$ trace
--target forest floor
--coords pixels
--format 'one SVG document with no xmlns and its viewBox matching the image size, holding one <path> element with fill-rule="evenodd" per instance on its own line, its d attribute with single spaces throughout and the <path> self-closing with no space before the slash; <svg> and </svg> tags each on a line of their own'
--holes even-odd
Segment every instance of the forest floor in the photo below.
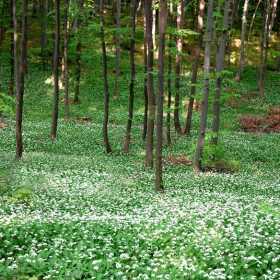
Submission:
<svg viewBox="0 0 280 280">
<path fill-rule="evenodd" d="M 200 116 L 198 111 L 194 112 L 192 123 L 193 127 L 189 138 L 172 134 L 172 147 L 164 146 L 164 194 L 156 194 L 154 169 L 145 168 L 145 145 L 142 141 L 143 104 L 141 66 L 137 65 L 135 105 L 130 153 L 122 154 L 128 110 L 129 72 L 121 76 L 119 97 L 110 101 L 109 139 L 114 153 L 105 154 L 102 135 L 103 107 L 103 91 L 102 78 L 90 70 L 82 79 L 79 105 L 70 105 L 72 119 L 66 121 L 63 102 L 60 107 L 57 139 L 48 138 L 51 125 L 53 89 L 51 72 L 43 73 L 33 64 L 26 79 L 23 128 L 24 150 L 22 161 L 15 163 L 15 135 L 13 118 L 6 116 L 4 125 L 0 130 L 0 279 L 41 279 L 73 280 L 78 279 L 271 279 L 280 279 L 280 174 L 280 135 L 264 129 L 267 125 L 260 124 L 259 118 L 267 119 L 274 112 L 278 119 L 279 93 L 279 73 L 268 72 L 263 104 L 259 103 L 256 86 L 257 72 L 255 68 L 245 68 L 241 83 L 224 87 L 222 109 L 218 156 L 231 163 L 232 169 L 221 172 L 192 172 Z M 184 126 L 191 74 L 186 71 L 182 81 L 182 92 L 181 121 Z M 245 119 L 256 118 L 255 131 L 243 132 Z M 113 77 L 109 77 L 109 87 L 113 89 Z M 69 91 L 74 92 L 73 82 Z M 70 81 L 74 80 L 73 72 Z"/>
</svg>

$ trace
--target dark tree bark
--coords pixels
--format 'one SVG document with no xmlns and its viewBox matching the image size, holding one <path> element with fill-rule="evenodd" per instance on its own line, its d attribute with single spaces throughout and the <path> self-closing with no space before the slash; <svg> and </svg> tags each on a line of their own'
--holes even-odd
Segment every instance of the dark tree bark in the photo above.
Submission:
<svg viewBox="0 0 280 280">
<path fill-rule="evenodd" d="M 45 14 L 46 14 L 43 0 L 39 0 L 39 4 L 40 22 L 40 38 L 41 50 L 41 54 L 42 68 L 45 73 L 46 71 L 46 63 L 45 52 L 46 34 L 46 26 L 45 21 L 46 23 L 46 18 Z"/>
<path fill-rule="evenodd" d="M 228 72 L 230 70 L 231 62 L 231 58 L 232 40 L 233 28 L 234 26 L 236 14 L 236 10 L 237 2 L 239 0 L 233 0 L 232 4 L 231 13 L 231 21 L 229 33 L 227 47 L 227 68 Z M 228 81 L 227 84 L 228 86 Z"/>
<path fill-rule="evenodd" d="M 245 0 L 244 4 L 242 22 L 242 30 L 241 41 L 240 56 L 240 60 L 238 70 L 235 77 L 235 81 L 238 82 L 240 81 L 244 66 L 245 60 L 245 39 L 247 23 L 247 14 L 249 2 L 249 0 Z"/>
<path fill-rule="evenodd" d="M 222 29 L 221 39 L 216 61 L 217 65 L 216 66 L 216 77 L 215 86 L 216 90 L 214 94 L 213 113 L 214 117 L 212 127 L 212 132 L 217 135 L 212 137 L 211 142 L 211 144 L 216 145 L 217 145 L 219 128 L 220 124 L 220 95 L 222 79 L 222 72 L 224 68 L 224 63 L 226 48 L 226 44 L 228 29 L 228 20 L 229 16 L 228 15 L 230 7 L 230 0 L 226 0 L 225 2 L 223 18 Z"/>
<path fill-rule="evenodd" d="M 23 150 L 22 128 L 23 112 L 23 101 L 24 87 L 25 65 L 27 49 L 27 12 L 28 2 L 27 0 L 23 0 L 22 5 L 22 25 L 21 48 L 21 59 L 19 73 L 18 70 L 18 66 L 16 66 L 18 74 L 17 81 L 17 94 L 16 117 L 16 143 L 17 141 L 16 150 L 16 157 L 15 155 L 16 160 L 20 160 L 22 156 Z M 13 8 L 14 26 L 14 30 L 15 39 L 14 41 L 16 47 L 18 38 L 17 30 L 16 7 L 16 0 L 13 0 Z M 15 62 L 18 65 L 17 59 Z M 17 47 L 14 48 L 17 50 Z"/>
<path fill-rule="evenodd" d="M 117 28 L 116 35 L 116 70 L 115 87 L 115 91 L 114 96 L 118 98 L 119 84 L 120 69 L 121 57 L 120 38 L 120 26 L 121 8 L 121 0 L 117 0 L 116 3 L 116 30 Z"/>
<path fill-rule="evenodd" d="M 145 141 L 147 136 L 147 132 L 148 112 L 148 103 L 149 99 L 148 96 L 147 81 L 148 65 L 147 67 L 148 60 L 147 45 L 146 18 L 145 12 L 143 12 L 143 26 L 144 30 L 143 34 L 144 58 L 144 88 L 143 92 L 144 102 L 144 114 L 143 127 L 142 140 Z M 144 5 L 145 7 L 145 3 L 144 1 Z"/>
<path fill-rule="evenodd" d="M 180 76 L 182 75 L 181 66 L 182 57 L 181 52 L 182 54 L 183 40 L 182 35 L 177 35 L 176 40 L 176 44 L 177 52 L 175 56 L 175 72 L 176 76 L 175 83 L 175 97 L 174 108 L 175 106 L 174 113 L 174 120 L 175 132 L 179 134 L 181 134 L 182 133 L 181 128 L 179 115 L 180 97 L 179 93 L 180 85 Z M 184 24 L 185 14 L 184 10 L 185 8 L 186 0 L 180 0 L 178 4 L 177 5 L 177 29 L 179 30 L 183 29 Z"/>
<path fill-rule="evenodd" d="M 56 138 L 57 131 L 58 117 L 58 109 L 59 89 L 59 75 L 58 71 L 59 63 L 59 51 L 60 31 L 60 0 L 56 0 L 55 11 L 55 41 L 54 54 L 53 61 L 54 81 L 54 99 L 53 110 L 52 125 L 50 135 L 51 138 Z"/>
<path fill-rule="evenodd" d="M 171 82 L 172 62 L 172 53 L 171 55 L 172 43 L 173 39 L 172 32 L 169 32 L 169 40 L 168 47 L 169 51 L 168 56 L 168 74 L 167 85 L 168 89 L 167 106 L 167 115 L 166 119 L 167 123 L 166 132 L 167 144 L 169 148 L 172 144 L 171 137 L 171 114 L 170 110 L 171 106 L 172 90 L 172 85 L 171 87 L 172 82 Z M 170 3 L 169 10 L 169 23 L 171 30 L 173 27 L 173 3 Z"/>
<path fill-rule="evenodd" d="M 163 97 L 164 89 L 164 65 L 165 43 L 166 24 L 167 18 L 167 5 L 166 0 L 160 0 L 159 7 L 159 42 L 158 49 L 159 47 L 158 54 L 158 93 L 157 116 L 157 131 L 156 136 L 157 134 L 156 147 L 156 187 L 157 191 L 163 193 L 164 189 L 162 175 L 162 149 L 163 139 L 162 141 L 163 135 L 163 105 L 164 95 Z"/>
<path fill-rule="evenodd" d="M 70 119 L 69 100 L 69 94 L 68 96 L 69 91 L 69 87 L 68 68 L 68 27 L 67 29 L 68 21 L 68 0 L 64 0 L 64 14 L 63 33 L 63 58 L 64 66 L 63 71 L 65 92 L 64 101 L 65 105 L 66 117 L 68 119 Z"/>
<path fill-rule="evenodd" d="M 198 37 L 198 41 L 195 58 L 194 65 L 191 82 L 192 86 L 191 87 L 190 97 L 189 100 L 187 118 L 184 133 L 186 136 L 190 136 L 191 122 L 193 110 L 194 101 L 194 97 L 196 89 L 195 83 L 196 84 L 198 70 L 199 64 L 199 60 L 202 46 L 203 36 L 203 19 L 205 6 L 205 2 L 204 0 L 200 0 L 200 6 L 198 18 L 198 31 L 199 35 Z"/>
<path fill-rule="evenodd" d="M 133 114 L 134 96 L 134 87 L 135 71 L 134 52 L 135 46 L 134 48 L 135 42 L 135 38 L 136 18 L 137 4 L 137 0 L 132 0 L 131 14 L 132 20 L 132 27 L 130 45 L 130 63 L 131 71 L 130 90 L 129 111 L 129 113 L 126 131 L 126 137 L 123 149 L 122 151 L 128 153 L 130 144 L 131 132 Z"/>
<path fill-rule="evenodd" d="M 147 131 L 146 152 L 146 167 L 153 167 L 153 152 L 154 130 L 155 107 L 154 81 L 153 83 L 153 69 L 154 53 L 152 33 L 152 0 L 148 0 L 144 2 L 144 8 L 146 16 L 146 24 L 147 46 L 147 50 L 148 54 L 147 61 L 147 85 L 149 100 L 149 109 L 148 124 Z"/>
<path fill-rule="evenodd" d="M 260 48 L 259 70 L 258 73 L 258 84 L 260 97 L 260 101 L 262 104 L 263 100 L 263 93 L 265 89 L 265 77 L 267 69 L 267 62 L 269 45 L 269 41 L 270 35 L 274 22 L 274 20 L 276 13 L 277 4 L 278 0 L 265 0 L 264 2 L 263 13 L 262 30 L 262 34 Z"/>
<path fill-rule="evenodd" d="M 198 140 L 195 159 L 194 170 L 197 172 L 201 170 L 201 161 L 202 153 L 204 146 L 204 142 L 206 129 L 207 115 L 208 108 L 209 90 L 209 84 L 210 86 L 209 79 L 210 68 L 211 50 L 212 33 L 213 15 L 213 4 L 214 0 L 209 0 L 208 3 L 207 19 L 206 30 L 205 57 L 204 55 L 204 75 L 203 94 L 203 98 L 201 111 L 201 115 L 199 131 Z"/>
<path fill-rule="evenodd" d="M 106 49 L 105 45 L 104 26 L 104 22 L 103 15 L 104 9 L 103 4 L 103 0 L 100 0 L 100 25 L 101 31 L 100 29 L 101 46 L 102 50 L 103 68 L 104 91 L 105 96 L 104 107 L 104 111 L 103 132 L 103 138 L 106 150 L 107 153 L 111 153 L 113 152 L 110 146 L 108 135 L 108 129 L 109 109 L 109 93 L 108 89 L 107 70 L 107 64 Z"/>
<path fill-rule="evenodd" d="M 14 53 L 15 55 L 14 46 L 14 33 L 12 32 L 10 32 L 10 49 L 11 53 L 10 58 L 10 82 L 9 95 L 13 95 L 14 93 L 15 74 L 15 60 Z M 10 12 L 10 29 L 12 30 L 14 29 L 13 14 L 13 3 L 11 2 L 12 3 L 8 3 L 8 8 Z"/>
<path fill-rule="evenodd" d="M 78 103 L 80 89 L 80 85 L 81 67 L 81 53 L 82 47 L 81 40 L 80 29 L 82 24 L 81 15 L 83 11 L 83 1 L 80 1 L 79 4 L 79 14 L 78 14 L 76 19 L 77 23 L 77 31 L 76 29 L 77 35 L 77 40 L 78 40 L 76 48 L 77 57 L 76 58 L 76 66 L 75 91 L 73 102 L 76 103 Z"/>
</svg>

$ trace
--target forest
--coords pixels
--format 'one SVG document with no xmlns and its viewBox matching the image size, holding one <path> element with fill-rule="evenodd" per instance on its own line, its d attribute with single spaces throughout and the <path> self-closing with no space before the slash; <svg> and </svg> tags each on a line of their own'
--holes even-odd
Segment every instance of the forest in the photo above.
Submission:
<svg viewBox="0 0 280 280">
<path fill-rule="evenodd" d="M 280 279 L 280 136 L 280 9 L 277 0 L 56 0 L 0 0 L 0 276 L 0 280 L 151 279 L 215 279 L 251 280 Z"/>
</svg>

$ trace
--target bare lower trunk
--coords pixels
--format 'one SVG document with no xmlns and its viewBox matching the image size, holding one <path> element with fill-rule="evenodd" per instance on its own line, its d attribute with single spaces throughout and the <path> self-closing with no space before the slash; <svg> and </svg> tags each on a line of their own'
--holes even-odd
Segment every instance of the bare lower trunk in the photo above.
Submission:
<svg viewBox="0 0 280 280">
<path fill-rule="evenodd" d="M 213 0 L 209 0 L 208 3 L 207 19 L 206 30 L 205 57 L 204 55 L 204 72 L 203 95 L 203 99 L 201 113 L 200 125 L 195 159 L 194 170 L 198 172 L 201 170 L 201 163 L 202 153 L 204 146 L 204 142 L 206 130 L 207 114 L 208 109 L 209 89 L 209 76 L 210 70 L 211 48 L 212 35 L 213 13 Z"/>
</svg>

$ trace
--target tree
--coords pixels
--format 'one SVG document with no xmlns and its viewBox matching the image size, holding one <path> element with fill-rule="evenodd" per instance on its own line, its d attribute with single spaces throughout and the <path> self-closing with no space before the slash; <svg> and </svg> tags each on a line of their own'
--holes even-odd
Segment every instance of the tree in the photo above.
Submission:
<svg viewBox="0 0 280 280">
<path fill-rule="evenodd" d="M 68 68 L 68 0 L 64 0 L 64 13 L 63 32 L 63 63 L 64 63 L 63 67 L 63 71 L 65 92 L 64 100 L 66 113 L 66 118 L 69 119 L 70 119 L 69 100 L 68 94 L 69 90 Z"/>
<path fill-rule="evenodd" d="M 201 171 L 201 160 L 205 137 L 208 106 L 210 79 L 209 75 L 210 71 L 211 48 L 212 35 L 213 13 L 213 0 L 209 0 L 208 5 L 206 31 L 205 56 L 204 54 L 204 71 L 203 94 L 203 98 L 201 111 L 201 115 L 199 131 L 198 140 L 197 144 L 195 160 L 194 169 L 196 171 Z"/>
<path fill-rule="evenodd" d="M 60 0 L 56 0 L 55 11 L 55 43 L 53 61 L 54 81 L 54 96 L 53 113 L 51 130 L 50 135 L 51 138 L 56 138 L 57 131 L 58 117 L 58 109 L 59 89 L 59 74 L 58 70 L 59 66 L 59 51 L 60 31 Z"/>
<path fill-rule="evenodd" d="M 162 148 L 163 126 L 163 103 L 164 97 L 163 99 L 164 87 L 164 65 L 165 43 L 166 24 L 167 18 L 167 5 L 166 0 L 160 0 L 159 7 L 159 34 L 158 57 L 158 93 L 157 116 L 157 131 L 156 136 L 157 134 L 156 145 L 156 188 L 158 192 L 164 192 L 164 189 L 162 177 Z"/>
<path fill-rule="evenodd" d="M 39 0 L 39 5 L 40 23 L 40 38 L 41 52 L 42 68 L 45 73 L 46 70 L 46 60 L 45 55 L 46 37 L 46 15 L 45 8 L 43 0 Z"/>
<path fill-rule="evenodd" d="M 177 28 L 176 45 L 177 51 L 175 57 L 175 72 L 176 76 L 175 83 L 175 94 L 174 115 L 174 124 L 176 133 L 182 134 L 181 133 L 181 128 L 179 116 L 180 94 L 179 95 L 180 81 L 180 77 L 182 74 L 181 66 L 182 56 L 183 38 L 182 34 L 180 34 L 184 26 L 185 16 L 185 12 L 184 12 L 186 4 L 186 0 L 180 0 L 178 4 L 177 5 Z"/>
<path fill-rule="evenodd" d="M 103 138 L 106 150 L 107 153 L 111 153 L 113 152 L 110 146 L 108 135 L 108 129 L 109 109 L 109 92 L 108 88 L 107 71 L 107 64 L 106 49 L 105 45 L 104 26 L 104 21 L 103 16 L 104 18 L 103 12 L 104 14 L 103 0 L 100 0 L 100 35 L 102 52 L 103 68 L 104 91 L 105 96 L 104 101 L 104 111 L 103 132 Z"/>
<path fill-rule="evenodd" d="M 167 85 L 168 89 L 167 106 L 167 112 L 166 123 L 167 121 L 166 132 L 167 144 L 170 148 L 171 144 L 171 111 L 170 113 L 171 107 L 172 89 L 171 82 L 172 62 L 172 55 L 171 53 L 173 38 L 172 32 L 169 32 L 169 36 L 168 49 L 169 50 L 168 57 L 168 74 Z M 173 27 L 173 4 L 171 1 L 169 4 L 169 24 L 171 30 Z"/>
<path fill-rule="evenodd" d="M 118 97 L 119 82 L 120 70 L 121 55 L 120 42 L 120 27 L 121 9 L 121 0 L 116 0 L 116 74 L 115 87 L 115 91 L 114 96 L 117 97 Z"/>
<path fill-rule="evenodd" d="M 78 102 L 80 87 L 81 66 L 81 52 L 82 48 L 81 39 L 80 30 L 82 23 L 81 16 L 83 9 L 83 1 L 81 0 L 79 2 L 78 14 L 76 16 L 75 21 L 77 25 L 76 30 L 77 36 L 76 55 L 77 53 L 76 60 L 76 76 L 75 81 L 76 83 L 75 88 L 75 92 L 73 102 L 76 103 Z"/>
<path fill-rule="evenodd" d="M 124 152 L 128 152 L 129 150 L 130 141 L 131 135 L 131 130 L 133 114 L 134 93 L 134 87 L 135 71 L 134 52 L 135 38 L 136 18 L 137 4 L 137 0 L 132 0 L 131 14 L 132 20 L 132 27 L 130 43 L 130 65 L 131 71 L 130 90 L 129 111 L 129 113 L 126 131 L 126 137 L 124 147 L 122 151 Z"/>
<path fill-rule="evenodd" d="M 200 0 L 200 5 L 198 17 L 198 34 L 199 32 L 198 39 L 198 43 L 197 45 L 195 58 L 194 65 L 191 82 L 191 89 L 188 107 L 188 110 L 186 124 L 185 128 L 184 133 L 186 136 L 190 136 L 191 122 L 193 109 L 194 101 L 194 97 L 196 89 L 196 83 L 199 64 L 199 60 L 202 46 L 203 36 L 203 19 L 205 6 L 205 2 L 204 0 Z"/>
<path fill-rule="evenodd" d="M 27 61 L 26 57 L 27 51 L 27 12 L 28 2 L 27 0 L 23 0 L 22 5 L 22 28 L 21 45 L 20 68 L 18 72 L 18 62 L 16 53 L 14 58 L 16 58 L 15 62 L 16 76 L 17 101 L 16 110 L 16 138 L 17 142 L 16 151 L 16 160 L 20 160 L 22 156 L 23 150 L 22 128 L 23 112 L 23 101 L 24 87 L 25 65 L 25 61 Z M 15 51 L 17 51 L 18 34 L 17 29 L 16 1 L 17 0 L 13 0 L 13 7 L 14 29 L 14 41 Z"/>
<path fill-rule="evenodd" d="M 154 53 L 152 33 L 152 0 L 144 1 L 144 7 L 146 18 L 146 24 L 147 46 L 147 54 L 148 52 L 147 61 L 147 87 L 149 99 L 149 110 L 147 131 L 146 150 L 146 167 L 153 167 L 153 152 L 154 130 L 155 106 L 154 82 L 153 81 L 153 69 Z"/>
<path fill-rule="evenodd" d="M 240 56 L 240 60 L 238 70 L 235 77 L 235 81 L 238 82 L 239 82 L 241 78 L 241 74 L 243 73 L 244 64 L 245 60 L 245 38 L 247 23 L 247 14 L 249 2 L 249 0 L 245 0 L 243 9 L 242 24 L 242 32 L 241 39 Z"/>
<path fill-rule="evenodd" d="M 226 0 L 225 2 L 223 19 L 221 33 L 221 38 L 220 45 L 218 49 L 218 52 L 216 56 L 217 57 L 216 62 L 216 72 L 215 89 L 214 98 L 213 109 L 213 113 L 214 117 L 212 127 L 213 136 L 211 140 L 211 144 L 216 145 L 217 145 L 218 136 L 220 121 L 220 96 L 222 77 L 222 72 L 224 68 L 224 63 L 226 48 L 226 44 L 228 28 L 228 15 L 230 7 L 230 0 Z"/>
<path fill-rule="evenodd" d="M 258 74 L 258 84 L 260 97 L 260 101 L 262 104 L 263 100 L 263 93 L 265 89 L 265 78 L 267 67 L 267 63 L 269 44 L 269 40 L 271 32 L 274 22 L 274 20 L 276 13 L 277 4 L 278 0 L 265 0 L 263 3 L 264 7 L 263 8 L 263 12 L 262 29 L 260 47 L 259 69 Z"/>
</svg>

